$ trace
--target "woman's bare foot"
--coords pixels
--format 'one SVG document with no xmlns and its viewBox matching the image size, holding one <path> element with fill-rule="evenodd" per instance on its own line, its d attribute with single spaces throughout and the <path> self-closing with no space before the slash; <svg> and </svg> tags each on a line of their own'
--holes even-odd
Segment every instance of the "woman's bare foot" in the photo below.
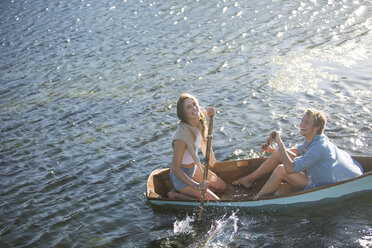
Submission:
<svg viewBox="0 0 372 248">
<path fill-rule="evenodd" d="M 197 199 L 192 197 L 175 191 L 171 190 L 171 191 L 167 193 L 168 198 L 171 199 L 190 200 L 199 200 Z"/>
</svg>

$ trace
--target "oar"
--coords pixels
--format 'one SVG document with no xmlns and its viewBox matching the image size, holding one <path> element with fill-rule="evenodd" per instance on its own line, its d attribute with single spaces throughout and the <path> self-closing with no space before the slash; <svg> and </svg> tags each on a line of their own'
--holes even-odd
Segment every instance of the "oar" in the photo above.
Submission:
<svg viewBox="0 0 372 248">
<path fill-rule="evenodd" d="M 266 142 L 262 147 L 262 151 L 263 150 L 261 153 L 261 157 L 264 157 L 265 151 L 266 149 L 271 143 L 268 138 Z"/>
<path fill-rule="evenodd" d="M 267 139 L 266 143 L 262 146 L 262 150 L 263 150 L 261 154 L 261 157 L 263 157 L 265 153 L 266 148 L 271 145 L 271 143 L 269 139 Z M 274 131 L 271 135 L 271 136 L 274 140 L 276 136 L 276 134 Z"/>
<path fill-rule="evenodd" d="M 211 148 L 211 144 L 213 127 L 213 116 L 210 116 L 208 130 L 207 143 L 205 161 L 204 168 L 203 181 L 207 180 L 208 171 L 210 155 Z M 203 218 L 202 217 L 204 206 L 205 195 L 207 188 L 204 188 L 202 191 L 200 206 L 199 219 Z"/>
</svg>

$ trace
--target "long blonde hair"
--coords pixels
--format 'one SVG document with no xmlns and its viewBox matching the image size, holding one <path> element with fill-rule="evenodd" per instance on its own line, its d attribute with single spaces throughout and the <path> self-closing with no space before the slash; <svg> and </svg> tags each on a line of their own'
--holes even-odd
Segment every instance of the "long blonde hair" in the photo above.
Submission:
<svg viewBox="0 0 372 248">
<path fill-rule="evenodd" d="M 197 99 L 193 95 L 186 93 L 184 93 L 180 95 L 179 98 L 177 102 L 177 114 L 179 121 L 190 124 L 190 123 L 187 122 L 186 115 L 184 109 L 184 103 L 186 99 L 190 99 L 195 102 L 198 106 L 199 108 L 199 103 Z M 205 142 L 206 138 L 206 122 L 204 114 L 200 111 L 199 112 L 199 121 L 197 127 L 199 130 L 202 136 L 202 138 Z"/>
</svg>

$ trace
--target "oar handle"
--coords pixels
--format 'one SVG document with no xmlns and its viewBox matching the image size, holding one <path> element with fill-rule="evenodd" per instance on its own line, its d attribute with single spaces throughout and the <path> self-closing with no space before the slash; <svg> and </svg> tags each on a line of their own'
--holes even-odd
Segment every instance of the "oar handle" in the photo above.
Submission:
<svg viewBox="0 0 372 248">
<path fill-rule="evenodd" d="M 205 161 L 204 166 L 203 181 L 207 180 L 209 163 L 211 150 L 211 146 L 213 126 L 213 116 L 210 116 L 208 130 L 207 143 Z M 199 219 L 200 218 L 201 220 L 202 216 L 204 207 L 205 195 L 207 188 L 206 186 L 202 191 L 200 205 Z"/>
<path fill-rule="evenodd" d="M 271 145 L 271 143 L 269 139 L 267 139 L 266 143 L 262 146 L 262 150 L 264 150 Z M 274 139 L 275 139 L 276 135 L 276 132 L 272 132 L 271 134 L 271 138 Z M 265 152 L 266 151 L 262 151 L 261 157 L 262 156 L 263 156 Z"/>
</svg>

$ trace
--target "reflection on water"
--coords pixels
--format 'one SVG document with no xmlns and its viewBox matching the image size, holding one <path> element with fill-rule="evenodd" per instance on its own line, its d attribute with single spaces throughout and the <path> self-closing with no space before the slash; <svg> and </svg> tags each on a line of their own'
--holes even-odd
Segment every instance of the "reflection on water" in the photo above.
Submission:
<svg viewBox="0 0 372 248">
<path fill-rule="evenodd" d="M 170 138 L 176 127 L 176 100 L 180 93 L 189 92 L 197 96 L 202 106 L 216 106 L 213 146 L 217 160 L 239 159 L 259 156 L 260 145 L 272 129 L 281 130 L 287 146 L 291 146 L 302 141 L 298 134 L 298 123 L 305 108 L 314 107 L 324 109 L 328 116 L 326 133 L 339 147 L 355 155 L 371 155 L 372 138 L 371 97 L 372 6 L 370 1 L 337 1 L 329 0 L 281 1 L 159 1 L 128 0 L 120 1 L 21 1 L 5 0 L 0 2 L 0 161 L 0 227 L 0 247 L 98 247 L 144 247 L 197 246 L 212 247 L 313 246 L 371 246 L 370 195 L 334 204 L 348 206 L 344 208 L 322 207 L 317 211 L 305 207 L 304 212 L 290 211 L 283 213 L 223 209 L 208 214 L 205 223 L 199 223 L 193 213 L 167 210 L 159 213 L 149 206 L 143 194 L 148 176 L 153 169 L 170 166 L 172 153 Z"/>
<path fill-rule="evenodd" d="M 309 94 L 324 94 L 324 90 L 319 85 L 320 82 L 339 82 L 340 80 L 333 71 L 340 69 L 336 67 L 340 67 L 346 70 L 352 70 L 353 66 L 359 62 L 367 59 L 368 49 L 361 45 L 354 42 L 348 42 L 338 46 L 324 49 L 312 48 L 314 49 L 299 52 L 295 52 L 292 54 L 286 54 L 286 56 L 280 56 L 272 58 L 271 62 L 281 68 L 276 72 L 274 72 L 272 78 L 269 79 L 270 86 L 280 91 L 295 93 L 298 92 L 305 92 Z"/>
</svg>

